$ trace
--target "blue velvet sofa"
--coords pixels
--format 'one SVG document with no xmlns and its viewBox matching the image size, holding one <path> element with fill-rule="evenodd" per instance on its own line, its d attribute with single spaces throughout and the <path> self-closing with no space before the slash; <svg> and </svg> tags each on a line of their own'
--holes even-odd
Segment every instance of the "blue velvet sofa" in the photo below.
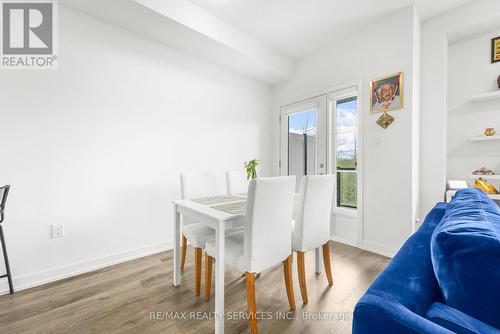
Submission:
<svg viewBox="0 0 500 334">
<path fill-rule="evenodd" d="M 440 202 L 430 211 L 421 227 L 410 237 L 356 305 L 353 317 L 353 334 L 379 333 L 388 333 L 400 334 L 409 333 L 491 333 L 500 334 L 500 228 L 500 208 L 479 190 L 467 189 L 458 192 L 449 205 Z"/>
</svg>

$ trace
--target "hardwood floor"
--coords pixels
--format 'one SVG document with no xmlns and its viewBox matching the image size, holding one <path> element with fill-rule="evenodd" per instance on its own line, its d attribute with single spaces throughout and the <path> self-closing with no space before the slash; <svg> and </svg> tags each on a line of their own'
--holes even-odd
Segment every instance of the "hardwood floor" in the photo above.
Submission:
<svg viewBox="0 0 500 334">
<path fill-rule="evenodd" d="M 198 315 L 206 318 L 214 309 L 213 293 L 209 302 L 203 296 L 195 297 L 194 284 L 194 258 L 192 248 L 189 247 L 181 286 L 176 288 L 172 286 L 173 278 L 172 266 L 173 250 L 163 253 L 116 265 L 93 272 L 0 297 L 0 333 L 209 333 L 213 333 L 213 320 L 153 319 L 151 313 L 155 314 L 154 318 L 160 318 L 168 312 L 188 312 L 205 312 Z M 283 269 L 281 264 L 263 272 L 260 278 L 255 281 L 257 310 L 265 317 L 273 316 L 273 320 L 259 320 L 258 325 L 261 333 L 351 333 L 353 306 L 390 259 L 332 241 L 330 249 L 332 264 L 333 286 L 329 287 L 325 273 L 318 275 L 314 273 L 314 252 L 308 252 L 305 257 L 309 304 L 302 306 L 296 268 L 293 264 L 293 283 L 297 308 L 295 312 L 290 312 L 284 281 Z M 226 319 L 226 333 L 249 333 L 248 320 L 236 318 L 237 312 L 246 312 L 246 301 L 245 280 L 239 272 L 226 267 L 226 313 L 230 312 L 232 319 Z M 329 320 L 303 320 L 303 314 L 313 318 L 318 312 L 331 316 Z M 286 320 L 276 319 L 277 311 L 290 318 Z"/>
</svg>

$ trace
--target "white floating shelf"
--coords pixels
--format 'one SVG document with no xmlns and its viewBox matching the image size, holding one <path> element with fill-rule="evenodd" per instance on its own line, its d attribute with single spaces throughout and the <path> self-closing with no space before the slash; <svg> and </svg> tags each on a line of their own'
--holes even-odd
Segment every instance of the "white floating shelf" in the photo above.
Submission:
<svg viewBox="0 0 500 334">
<path fill-rule="evenodd" d="M 500 99 L 500 89 L 499 91 L 495 91 L 482 94 L 476 95 L 470 98 L 470 101 L 473 102 L 488 101 L 486 100 Z"/>
<path fill-rule="evenodd" d="M 473 175 L 475 174 L 469 176 L 469 178 L 473 179 L 477 179 L 482 178 L 488 180 L 500 180 L 500 176 L 499 174 L 487 175 Z"/>
<path fill-rule="evenodd" d="M 500 139 L 500 135 L 488 136 L 483 135 L 481 136 L 475 136 L 470 138 L 471 141 L 485 141 L 494 140 L 498 140 Z"/>
</svg>

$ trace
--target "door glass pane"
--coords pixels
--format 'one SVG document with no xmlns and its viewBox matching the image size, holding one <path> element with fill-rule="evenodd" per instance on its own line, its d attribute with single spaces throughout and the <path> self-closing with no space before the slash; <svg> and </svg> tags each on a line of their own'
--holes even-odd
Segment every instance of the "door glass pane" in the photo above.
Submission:
<svg viewBox="0 0 500 334">
<path fill-rule="evenodd" d="M 337 177 L 337 206 L 344 207 L 348 207 L 357 208 L 357 146 L 357 97 L 352 97 L 337 101 L 336 110 L 336 155 Z"/>
<path fill-rule="evenodd" d="M 301 176 L 315 174 L 316 158 L 317 126 L 317 109 L 313 108 L 302 112 L 293 114 L 288 116 L 288 175 L 297 175 L 296 189 L 300 187 Z"/>
</svg>

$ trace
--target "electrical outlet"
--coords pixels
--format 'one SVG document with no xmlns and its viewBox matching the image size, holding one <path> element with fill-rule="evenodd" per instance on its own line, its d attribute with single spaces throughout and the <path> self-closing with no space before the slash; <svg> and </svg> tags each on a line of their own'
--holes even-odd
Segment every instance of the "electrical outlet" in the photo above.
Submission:
<svg viewBox="0 0 500 334">
<path fill-rule="evenodd" d="M 51 238 L 54 239 L 59 238 L 63 238 L 64 236 L 64 228 L 62 224 L 57 224 L 55 225 L 51 225 Z"/>
</svg>

